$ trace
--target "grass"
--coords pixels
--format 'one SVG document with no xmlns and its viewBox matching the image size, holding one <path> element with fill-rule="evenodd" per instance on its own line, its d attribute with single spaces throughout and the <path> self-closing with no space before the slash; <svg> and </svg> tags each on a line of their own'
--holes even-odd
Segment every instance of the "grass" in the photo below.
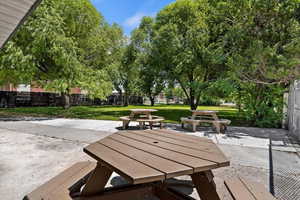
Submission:
<svg viewBox="0 0 300 200">
<path fill-rule="evenodd" d="M 186 105 L 157 105 L 153 107 L 149 106 L 133 106 L 131 105 L 127 107 L 117 106 L 74 106 L 67 110 L 65 110 L 60 107 L 28 107 L 16 108 L 0 109 L 0 116 L 31 116 L 56 117 L 71 118 L 86 119 L 109 120 L 118 120 L 120 116 L 125 116 L 130 114 L 129 109 L 144 108 L 149 108 L 159 110 L 154 114 L 165 117 L 166 122 L 173 123 L 179 123 L 181 117 L 187 116 L 191 116 L 190 107 Z M 198 109 L 201 110 L 214 110 L 219 111 L 217 115 L 221 118 L 229 119 L 232 121 L 232 125 L 239 126 L 243 125 L 244 126 L 248 125 L 245 118 L 239 113 L 237 109 L 229 107 L 213 106 L 199 106 Z"/>
</svg>

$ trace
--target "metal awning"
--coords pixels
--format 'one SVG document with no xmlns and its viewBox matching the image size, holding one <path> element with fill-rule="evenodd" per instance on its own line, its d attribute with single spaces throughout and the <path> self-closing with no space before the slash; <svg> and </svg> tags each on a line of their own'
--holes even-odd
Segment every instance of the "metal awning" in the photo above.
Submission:
<svg viewBox="0 0 300 200">
<path fill-rule="evenodd" d="M 0 50 L 14 33 L 18 28 L 26 19 L 29 15 L 37 6 L 41 1 L 42 0 L 1 0 L 0 3 Z"/>
</svg>

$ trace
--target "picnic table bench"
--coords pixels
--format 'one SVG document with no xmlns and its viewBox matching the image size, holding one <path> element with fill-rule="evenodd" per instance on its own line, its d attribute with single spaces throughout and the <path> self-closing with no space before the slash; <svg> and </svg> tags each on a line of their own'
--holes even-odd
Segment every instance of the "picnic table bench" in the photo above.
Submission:
<svg viewBox="0 0 300 200">
<path fill-rule="evenodd" d="M 234 200 L 276 200 L 264 187 L 263 185 L 246 179 L 241 177 L 236 177 L 225 180 L 225 184 L 231 195 Z"/>
<path fill-rule="evenodd" d="M 29 194 L 24 197 L 24 200 L 72 200 L 70 195 L 71 191 L 74 192 L 79 192 L 81 186 L 84 185 L 86 179 L 89 174 L 94 170 L 96 166 L 96 162 L 85 161 L 87 162 L 79 162 L 73 165 L 69 168 L 65 170 L 61 173 L 33 191 Z"/>
</svg>

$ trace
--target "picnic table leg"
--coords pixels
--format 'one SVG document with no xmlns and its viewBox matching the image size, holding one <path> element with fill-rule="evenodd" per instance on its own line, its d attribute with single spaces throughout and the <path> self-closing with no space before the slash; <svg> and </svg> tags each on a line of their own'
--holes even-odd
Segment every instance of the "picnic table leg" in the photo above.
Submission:
<svg viewBox="0 0 300 200">
<path fill-rule="evenodd" d="M 195 124 L 194 122 L 192 126 L 193 126 L 193 132 L 196 132 L 197 126 L 196 122 Z"/>
<path fill-rule="evenodd" d="M 164 123 L 160 122 L 160 129 L 163 129 L 163 124 Z"/>
<path fill-rule="evenodd" d="M 204 172 L 199 172 L 191 175 L 192 180 L 194 184 L 201 199 L 202 200 L 220 200 L 220 198 L 217 193 L 216 188 L 215 182 L 213 180 L 213 173 L 210 171 L 206 171 Z"/>
<path fill-rule="evenodd" d="M 123 121 L 123 130 L 127 129 L 129 122 L 127 121 Z"/>
<path fill-rule="evenodd" d="M 217 115 L 218 114 L 213 113 L 215 114 L 212 114 L 213 119 L 216 121 L 220 120 L 219 119 Z"/>
<path fill-rule="evenodd" d="M 195 119 L 197 115 L 194 113 L 192 115 L 192 119 Z"/>
<path fill-rule="evenodd" d="M 144 128 L 144 123 L 143 122 L 139 122 L 139 126 L 141 130 Z"/>
<path fill-rule="evenodd" d="M 216 130 L 220 135 L 221 133 L 221 128 L 220 123 L 216 122 L 213 123 L 213 124 L 216 129 Z"/>
<path fill-rule="evenodd" d="M 96 167 L 88 179 L 86 184 L 83 189 L 81 193 L 81 196 L 87 196 L 96 194 L 103 191 L 105 186 L 107 183 L 112 173 L 112 171 L 106 167 L 98 163 Z"/>
</svg>

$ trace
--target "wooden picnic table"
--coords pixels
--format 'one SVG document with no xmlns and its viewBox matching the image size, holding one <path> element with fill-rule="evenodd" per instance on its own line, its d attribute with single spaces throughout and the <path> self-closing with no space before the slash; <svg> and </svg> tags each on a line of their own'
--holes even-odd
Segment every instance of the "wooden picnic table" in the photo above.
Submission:
<svg viewBox="0 0 300 200">
<path fill-rule="evenodd" d="M 128 181 L 131 185 L 126 185 L 123 189 L 119 187 L 117 191 L 106 194 L 107 199 L 116 199 L 120 198 L 123 200 L 144 195 L 154 194 L 161 199 L 175 200 L 176 199 L 192 199 L 168 187 L 167 179 L 184 175 L 190 175 L 193 183 L 197 190 L 201 200 L 218 200 L 220 199 L 216 191 L 215 184 L 213 180 L 213 174 L 211 170 L 222 167 L 229 166 L 229 161 L 218 147 L 211 140 L 167 130 L 141 130 L 139 131 L 122 131 L 91 144 L 83 149 L 86 153 L 98 161 L 96 169 L 93 171 L 81 193 L 81 196 L 87 196 L 102 193 L 113 171 L 117 173 Z"/>
<path fill-rule="evenodd" d="M 191 110 L 192 114 L 192 119 L 194 119 L 198 116 L 208 116 L 212 117 L 215 121 L 218 121 L 219 119 L 217 115 L 218 111 L 204 110 Z"/>
<path fill-rule="evenodd" d="M 152 119 L 152 112 L 156 112 L 158 110 L 152 109 L 130 109 L 131 112 L 130 117 L 130 118 L 134 119 L 136 115 L 147 115 L 145 116 L 149 119 Z"/>
</svg>

